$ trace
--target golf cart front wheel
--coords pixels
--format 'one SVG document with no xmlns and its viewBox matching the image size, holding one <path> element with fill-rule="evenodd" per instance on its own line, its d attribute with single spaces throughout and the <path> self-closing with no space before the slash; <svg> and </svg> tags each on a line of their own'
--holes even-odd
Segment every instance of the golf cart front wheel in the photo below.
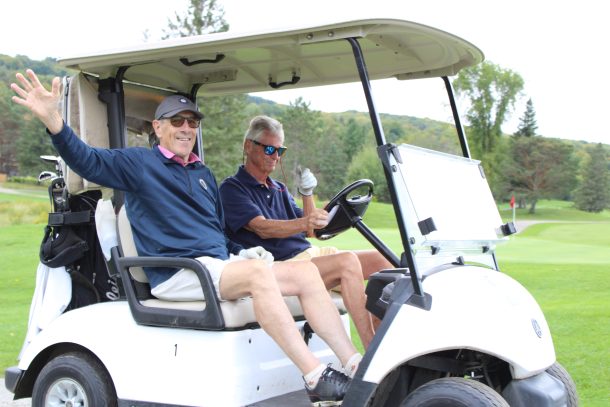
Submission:
<svg viewBox="0 0 610 407">
<path fill-rule="evenodd" d="M 548 374 L 554 377 L 563 383 L 566 389 L 567 397 L 567 407 L 579 407 L 579 401 L 577 393 L 575 384 L 573 380 L 570 375 L 562 365 L 557 362 L 555 362 L 551 367 L 546 370 Z"/>
<path fill-rule="evenodd" d="M 429 382 L 421 386 L 411 393 L 402 403 L 399 407 L 509 407 L 509 405 L 503 397 L 488 386 L 474 380 L 461 378 L 441 378 Z"/>
<path fill-rule="evenodd" d="M 41 371 L 34 385 L 32 399 L 32 406 L 59 407 L 76 407 L 117 406 L 117 399 L 112 382 L 104 366 L 93 357 L 81 352 L 75 352 L 56 357 L 47 364 Z"/>
</svg>

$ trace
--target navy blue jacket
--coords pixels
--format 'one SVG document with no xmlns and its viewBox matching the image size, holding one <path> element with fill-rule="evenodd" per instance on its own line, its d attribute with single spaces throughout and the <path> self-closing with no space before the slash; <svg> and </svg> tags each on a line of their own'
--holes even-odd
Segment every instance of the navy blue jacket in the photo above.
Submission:
<svg viewBox="0 0 610 407">
<path fill-rule="evenodd" d="M 65 125 L 62 131 L 52 137 L 53 144 L 68 166 L 82 177 L 101 185 L 126 192 L 126 209 L 132 228 L 138 255 L 192 258 L 207 256 L 226 260 L 230 253 L 237 253 L 242 247 L 231 242 L 224 233 L 224 217 L 216 180 L 209 169 L 201 161 L 184 166 L 164 156 L 157 147 L 150 149 L 137 147 L 121 149 L 110 149 L 92 148 L 78 139 L 71 128 Z M 145 270 L 152 288 L 169 278 L 178 270 L 172 269 L 151 268 Z"/>
<path fill-rule="evenodd" d="M 241 166 L 240 166 L 236 174 L 226 179 L 221 183 L 220 192 L 226 215 L 227 233 L 230 239 L 246 247 L 261 246 L 273 254 L 275 260 L 286 260 L 307 249 L 311 246 L 304 232 L 293 235 L 286 238 L 275 238 L 263 239 L 255 233 L 244 228 L 253 218 L 263 215 L 266 219 L 281 220 L 290 220 L 299 218 L 303 216 L 303 212 L 297 205 L 285 185 L 268 177 L 268 185 L 262 185 Z"/>
</svg>

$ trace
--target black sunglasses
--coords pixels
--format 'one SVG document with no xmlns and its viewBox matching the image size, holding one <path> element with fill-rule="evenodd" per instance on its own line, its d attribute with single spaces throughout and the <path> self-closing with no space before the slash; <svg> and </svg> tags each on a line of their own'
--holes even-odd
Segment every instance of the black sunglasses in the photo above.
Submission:
<svg viewBox="0 0 610 407">
<path fill-rule="evenodd" d="M 177 128 L 182 127 L 185 121 L 187 121 L 189 127 L 192 128 L 198 128 L 200 124 L 200 120 L 195 118 L 180 116 L 181 115 L 177 115 L 169 118 L 162 118 L 168 120 L 169 120 L 172 126 Z"/>
<path fill-rule="evenodd" d="M 259 146 L 263 147 L 264 154 L 269 156 L 273 155 L 276 151 L 280 157 L 286 152 L 287 148 L 288 147 L 276 147 L 268 145 L 263 144 L 255 140 L 251 139 L 250 140 L 250 141 Z"/>
</svg>

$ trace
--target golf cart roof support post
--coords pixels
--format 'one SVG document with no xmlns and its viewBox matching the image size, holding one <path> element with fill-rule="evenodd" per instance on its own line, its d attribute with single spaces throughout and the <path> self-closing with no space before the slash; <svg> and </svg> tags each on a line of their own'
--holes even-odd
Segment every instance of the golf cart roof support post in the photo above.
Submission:
<svg viewBox="0 0 610 407">
<path fill-rule="evenodd" d="M 404 250 L 399 267 L 408 267 L 409 269 L 415 295 L 424 298 L 424 292 L 410 247 L 409 238 L 401 211 L 400 207 L 397 203 L 398 199 L 388 159 L 389 155 L 396 146 L 386 144 L 381 121 L 373 100 L 371 87 L 363 54 L 358 39 L 353 37 L 345 39 L 351 44 L 355 60 L 365 95 L 374 132 L 378 146 L 378 155 L 382 161 L 383 167 L 401 236 L 402 244 Z M 403 257 L 407 264 L 403 264 Z"/>
<path fill-rule="evenodd" d="M 445 84 L 450 103 L 455 125 L 459 140 L 463 156 L 467 158 L 471 158 L 471 157 L 464 129 L 462 125 L 461 120 L 459 115 L 452 85 L 447 76 L 443 76 L 442 78 Z"/>
<path fill-rule="evenodd" d="M 361 47 L 357 39 L 352 37 L 345 39 L 351 44 L 357 67 L 365 95 L 374 133 L 378 146 L 386 145 L 386 140 L 384 134 L 380 118 L 375 106 L 372 95 L 371 87 L 365 62 Z"/>
<path fill-rule="evenodd" d="M 111 77 L 99 80 L 98 98 L 106 104 L 108 121 L 109 143 L 109 148 L 124 148 L 126 145 L 126 133 L 125 108 L 123 82 L 124 75 L 129 66 L 122 66 L 117 71 L 115 77 Z M 123 191 L 113 190 L 113 199 L 115 207 L 121 207 L 124 201 L 124 195 Z"/>
<path fill-rule="evenodd" d="M 197 130 L 196 142 L 194 148 L 197 155 L 203 160 L 204 158 L 204 152 L 202 140 L 203 137 L 202 132 L 202 126 L 200 125 Z M 197 100 L 197 94 L 200 88 L 202 87 L 203 83 L 196 83 L 191 87 L 190 96 L 191 101 L 198 107 Z"/>
</svg>

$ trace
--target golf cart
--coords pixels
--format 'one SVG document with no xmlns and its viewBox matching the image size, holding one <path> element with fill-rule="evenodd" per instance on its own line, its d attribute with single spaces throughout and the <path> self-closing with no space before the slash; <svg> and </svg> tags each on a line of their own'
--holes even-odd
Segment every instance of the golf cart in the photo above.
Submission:
<svg viewBox="0 0 610 407">
<path fill-rule="evenodd" d="M 98 147 L 120 148 L 147 142 L 155 107 L 168 94 L 179 93 L 194 100 L 198 94 L 221 95 L 358 82 L 362 83 L 397 222 L 403 253 L 396 254 L 361 220 L 373 195 L 373 183 L 360 179 L 339 192 L 327 207 L 333 220 L 316 235 L 323 240 L 354 227 L 396 267 L 372 275 L 367 286 L 367 308 L 382 320 L 343 402 L 343 406 L 577 406 L 578 401 L 572 380 L 556 360 L 549 327 L 537 303 L 521 285 L 498 270 L 494 248 L 516 230 L 512 224 L 502 222 L 479 161 L 471 159 L 448 77 L 483 60 L 483 54 L 472 44 L 440 30 L 406 21 L 387 19 L 372 19 L 252 34 L 223 33 L 177 39 L 109 52 L 64 59 L 59 63 L 80 73 L 63 81 L 65 97 L 62 108 L 64 119 L 86 143 Z M 52 181 L 53 210 L 49 217 L 50 240 L 75 226 L 96 228 L 96 238 L 80 258 L 54 262 L 53 249 L 40 258 L 51 265 L 42 271 L 32 305 L 29 330 L 17 365 L 6 370 L 5 385 L 17 398 L 32 397 L 34 405 L 133 406 L 308 406 L 299 371 L 255 322 L 250 299 L 218 303 L 206 269 L 192 259 L 138 257 L 121 195 L 84 180 L 58 161 L 62 174 Z M 388 144 L 374 103 L 370 81 L 389 78 L 398 80 L 437 79 L 445 85 L 454 117 L 461 154 L 455 155 L 412 146 Z M 206 302 L 167 302 L 152 297 L 142 267 L 191 267 L 201 279 Z M 113 282 L 97 300 L 72 302 L 75 274 L 87 271 L 80 264 L 100 245 L 104 260 L 93 273 Z M 324 362 L 340 366 L 328 347 L 308 327 L 298 303 L 290 296 L 285 300 L 312 352 Z M 349 321 L 340 297 L 333 292 L 345 329 L 349 331 Z M 195 149 L 204 156 L 201 129 Z"/>
</svg>

